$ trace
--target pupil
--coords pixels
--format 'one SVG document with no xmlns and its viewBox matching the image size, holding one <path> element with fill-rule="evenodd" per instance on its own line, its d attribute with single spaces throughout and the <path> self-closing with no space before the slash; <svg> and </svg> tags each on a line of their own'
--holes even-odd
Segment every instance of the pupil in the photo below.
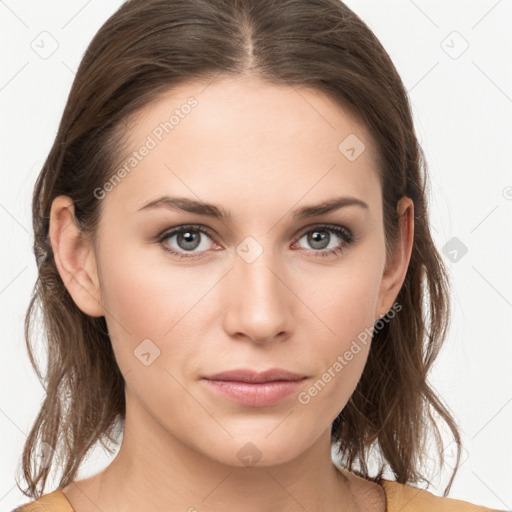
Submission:
<svg viewBox="0 0 512 512">
<path fill-rule="evenodd" d="M 317 249 L 321 249 L 325 248 L 328 244 L 328 238 L 326 229 L 321 231 L 317 230 L 312 232 L 309 237 L 308 243 L 310 243 L 313 247 Z"/>
<path fill-rule="evenodd" d="M 194 249 L 198 246 L 198 242 L 199 238 L 197 233 L 192 232 L 188 231 L 186 232 L 182 232 L 178 237 L 178 242 L 182 249 Z"/>
</svg>

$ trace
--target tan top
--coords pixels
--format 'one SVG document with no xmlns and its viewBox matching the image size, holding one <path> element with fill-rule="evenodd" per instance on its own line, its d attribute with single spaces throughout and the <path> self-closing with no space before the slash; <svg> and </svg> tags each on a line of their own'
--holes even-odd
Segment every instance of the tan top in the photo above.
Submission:
<svg viewBox="0 0 512 512">
<path fill-rule="evenodd" d="M 392 481 L 381 479 L 378 483 L 384 488 L 387 501 L 386 512 L 499 512 L 499 511 L 481 506 L 471 504 L 467 502 L 450 498 L 439 497 L 425 490 Z M 11 512 L 74 512 L 73 508 L 60 488 L 47 494 L 36 500 L 14 510 Z"/>
</svg>

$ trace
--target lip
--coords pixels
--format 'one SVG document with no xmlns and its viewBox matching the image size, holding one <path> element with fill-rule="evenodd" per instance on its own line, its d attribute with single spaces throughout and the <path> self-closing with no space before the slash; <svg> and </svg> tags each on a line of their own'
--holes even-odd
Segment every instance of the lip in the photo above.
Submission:
<svg viewBox="0 0 512 512">
<path fill-rule="evenodd" d="M 250 407 L 263 407 L 277 404 L 298 390 L 308 377 L 278 368 L 273 368 L 260 372 L 249 369 L 240 369 L 222 372 L 207 376 L 202 379 L 211 391 L 231 400 Z"/>
<path fill-rule="evenodd" d="M 304 379 L 306 376 L 288 371 L 280 368 L 272 368 L 259 372 L 251 369 L 242 368 L 222 372 L 202 377 L 209 380 L 237 381 L 239 382 L 256 383 L 282 381 L 295 381 Z"/>
</svg>

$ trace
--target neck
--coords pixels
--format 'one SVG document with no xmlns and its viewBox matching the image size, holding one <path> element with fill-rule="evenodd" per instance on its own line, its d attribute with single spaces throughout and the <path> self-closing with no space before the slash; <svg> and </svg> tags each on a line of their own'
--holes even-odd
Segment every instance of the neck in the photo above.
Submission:
<svg viewBox="0 0 512 512">
<path fill-rule="evenodd" d="M 150 510 L 154 512 L 239 512 L 242 503 L 244 512 L 254 512 L 264 510 L 270 512 L 297 512 L 306 510 L 312 512 L 356 512 L 358 508 L 347 477 L 335 467 L 331 459 L 330 429 L 324 432 L 315 443 L 299 456 L 287 462 L 264 466 L 236 466 L 224 464 L 210 458 L 179 441 L 167 431 L 147 428 L 143 423 L 132 424 L 127 416 L 122 443 L 116 458 L 104 471 L 88 479 L 71 484 L 65 492 L 76 512 L 110 512 L 138 510 Z"/>
</svg>

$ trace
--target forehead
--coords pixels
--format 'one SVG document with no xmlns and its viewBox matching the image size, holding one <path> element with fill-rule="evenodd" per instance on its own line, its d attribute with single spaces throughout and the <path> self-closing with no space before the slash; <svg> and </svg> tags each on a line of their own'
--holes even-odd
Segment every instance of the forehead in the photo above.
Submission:
<svg viewBox="0 0 512 512">
<path fill-rule="evenodd" d="M 275 203 L 290 206 L 303 199 L 307 204 L 330 195 L 348 194 L 363 198 L 368 202 L 378 202 L 380 194 L 374 144 L 365 127 L 343 107 L 317 89 L 271 84 L 258 78 L 218 78 L 209 83 L 186 83 L 165 92 L 155 101 L 141 110 L 127 122 L 127 151 L 118 163 L 118 169 L 124 168 L 123 178 L 109 195 L 109 201 L 120 201 L 127 212 L 134 212 L 146 201 L 164 193 L 187 196 L 225 204 L 228 210 L 236 194 L 237 204 L 250 204 L 257 196 L 268 205 Z"/>
</svg>

